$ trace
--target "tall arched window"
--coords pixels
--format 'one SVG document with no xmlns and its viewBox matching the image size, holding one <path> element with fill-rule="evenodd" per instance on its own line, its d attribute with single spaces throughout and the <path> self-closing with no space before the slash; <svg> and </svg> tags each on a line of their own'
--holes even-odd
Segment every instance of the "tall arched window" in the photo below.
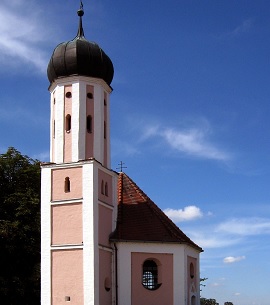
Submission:
<svg viewBox="0 0 270 305">
<path fill-rule="evenodd" d="M 67 177 L 65 179 L 65 187 L 64 185 L 65 192 L 70 192 L 70 179 L 71 178 Z"/>
<path fill-rule="evenodd" d="M 87 131 L 88 133 L 92 133 L 92 117 L 93 116 L 89 115 L 87 117 L 86 125 Z"/>
<path fill-rule="evenodd" d="M 153 260 L 146 260 L 143 264 L 142 280 L 142 284 L 145 288 L 150 290 L 154 290 L 159 288 L 161 284 L 158 284 L 158 267 L 155 261 Z"/>
<path fill-rule="evenodd" d="M 106 122 L 104 120 L 104 139 L 106 139 L 107 133 L 106 126 Z"/>
<path fill-rule="evenodd" d="M 190 276 L 193 280 L 195 274 L 194 267 L 193 263 L 190 263 Z"/>
<path fill-rule="evenodd" d="M 104 194 L 104 181 L 102 179 L 101 184 L 101 194 L 105 195 Z"/>
<path fill-rule="evenodd" d="M 104 283 L 104 287 L 107 292 L 110 291 L 111 287 L 111 282 L 109 278 L 107 277 L 106 276 Z"/>
<path fill-rule="evenodd" d="M 108 196 L 108 183 L 106 181 L 105 186 L 105 196 Z"/>
<path fill-rule="evenodd" d="M 66 115 L 66 119 L 65 126 L 66 132 L 70 132 L 71 128 L 71 115 L 67 114 L 69 115 Z"/>
<path fill-rule="evenodd" d="M 53 138 L 55 138 L 55 120 L 53 120 Z"/>
</svg>

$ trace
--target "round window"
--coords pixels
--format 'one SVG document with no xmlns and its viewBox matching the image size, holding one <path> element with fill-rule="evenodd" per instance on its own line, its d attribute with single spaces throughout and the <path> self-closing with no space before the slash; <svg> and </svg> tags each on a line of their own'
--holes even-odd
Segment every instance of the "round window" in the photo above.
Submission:
<svg viewBox="0 0 270 305">
<path fill-rule="evenodd" d="M 66 98 L 71 98 L 72 96 L 72 94 L 69 90 L 67 93 L 66 91 L 66 95 L 65 93 Z"/>
</svg>

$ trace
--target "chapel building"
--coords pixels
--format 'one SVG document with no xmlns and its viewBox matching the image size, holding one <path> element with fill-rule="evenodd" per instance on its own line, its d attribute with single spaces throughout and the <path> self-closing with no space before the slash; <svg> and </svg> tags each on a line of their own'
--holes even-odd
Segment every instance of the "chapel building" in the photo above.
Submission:
<svg viewBox="0 0 270 305">
<path fill-rule="evenodd" d="M 49 81 L 51 115 L 50 120 L 50 162 L 42 164 L 41 191 L 41 305 L 200 305 L 200 293 L 199 256 L 203 250 L 184 234 L 135 183 L 126 173 L 112 171 L 110 161 L 110 95 L 112 91 L 111 83 L 113 79 L 114 70 L 112 62 L 98 44 L 89 41 L 85 38 L 82 22 L 84 12 L 82 6 L 78 11 L 79 25 L 76 37 L 70 41 L 59 44 L 53 51 L 48 67 L 47 73 Z"/>
</svg>

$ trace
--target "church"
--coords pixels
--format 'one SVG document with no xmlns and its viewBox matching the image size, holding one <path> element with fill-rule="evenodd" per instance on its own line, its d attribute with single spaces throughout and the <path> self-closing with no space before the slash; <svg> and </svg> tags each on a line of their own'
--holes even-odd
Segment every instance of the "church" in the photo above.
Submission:
<svg viewBox="0 0 270 305">
<path fill-rule="evenodd" d="M 84 13 L 82 4 L 77 13 L 79 18 L 78 32 L 74 39 L 59 44 L 54 50 L 48 65 L 47 73 L 49 81 L 50 101 L 50 162 L 42 163 L 41 188 L 41 305 L 200 305 L 200 293 L 199 256 L 203 250 L 181 231 L 126 173 L 112 171 L 110 161 L 110 95 L 112 91 L 111 83 L 113 79 L 114 71 L 113 63 L 99 45 L 86 39 L 83 28 L 82 20 Z"/>
</svg>

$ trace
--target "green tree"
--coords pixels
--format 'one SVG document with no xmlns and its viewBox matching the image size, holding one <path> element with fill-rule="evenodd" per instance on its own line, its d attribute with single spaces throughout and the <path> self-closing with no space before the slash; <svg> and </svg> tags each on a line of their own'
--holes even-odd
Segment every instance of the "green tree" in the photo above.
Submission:
<svg viewBox="0 0 270 305">
<path fill-rule="evenodd" d="M 212 299 L 200 298 L 200 305 L 219 305 L 219 303 L 217 303 L 215 299 Z"/>
<path fill-rule="evenodd" d="M 40 168 L 39 161 L 35 160 L 23 155 L 14 148 L 9 148 L 6 153 L 0 155 L 0 255 L 0 296 L 1 304 L 6 305 L 35 305 L 40 304 Z"/>
<path fill-rule="evenodd" d="M 209 279 L 205 277 L 204 278 L 200 278 L 200 286 L 201 288 L 206 286 L 207 285 L 203 283 L 207 280 Z M 202 291 L 202 289 L 199 290 Z"/>
<path fill-rule="evenodd" d="M 233 303 L 231 302 L 225 302 L 224 305 L 233 305 Z"/>
</svg>

